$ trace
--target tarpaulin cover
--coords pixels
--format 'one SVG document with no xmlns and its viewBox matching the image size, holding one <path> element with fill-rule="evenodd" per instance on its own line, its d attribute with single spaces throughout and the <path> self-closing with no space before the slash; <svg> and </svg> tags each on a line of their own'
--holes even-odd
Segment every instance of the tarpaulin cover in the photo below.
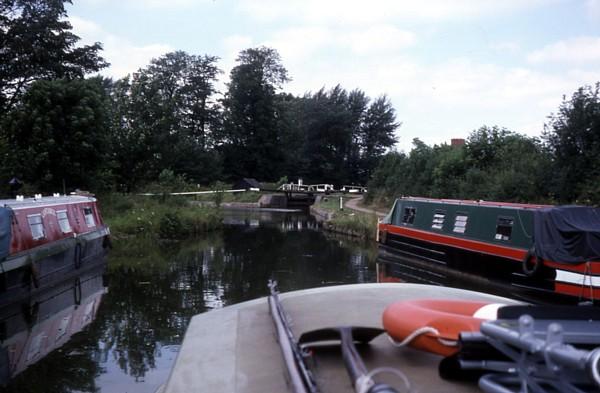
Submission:
<svg viewBox="0 0 600 393">
<path fill-rule="evenodd" d="M 573 264 L 593 260 L 600 260 L 600 208 L 573 206 L 562 206 L 542 209 L 534 211 L 534 234 L 535 254 L 545 260 L 561 263 L 568 263 Z"/>
<path fill-rule="evenodd" d="M 11 209 L 5 208 L 0 208 L 0 261 L 5 259 L 9 254 L 10 245 L 11 239 L 11 222 L 13 213 Z"/>
</svg>

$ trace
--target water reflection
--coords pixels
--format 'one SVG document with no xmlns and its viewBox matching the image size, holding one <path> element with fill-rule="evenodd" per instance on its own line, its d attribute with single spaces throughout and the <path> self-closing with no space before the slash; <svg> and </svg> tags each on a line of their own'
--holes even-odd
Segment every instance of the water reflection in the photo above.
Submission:
<svg viewBox="0 0 600 393">
<path fill-rule="evenodd" d="M 224 212 L 224 224 L 253 228 L 268 226 L 279 228 L 282 232 L 299 231 L 308 229 L 315 230 L 319 229 L 319 223 L 310 215 L 301 212 L 285 213 L 274 211 L 233 211 L 229 210 Z"/>
<path fill-rule="evenodd" d="M 511 298 L 535 304 L 572 304 L 577 303 L 577 299 L 559 295 L 550 289 L 543 289 L 532 286 L 517 276 L 512 276 L 505 280 L 498 278 L 488 278 L 477 275 L 462 272 L 445 266 L 441 264 L 403 256 L 383 248 L 379 250 L 376 262 L 376 274 L 378 282 L 406 282 L 459 288 L 489 293 L 504 297 Z"/>
<path fill-rule="evenodd" d="M 106 290 L 103 277 L 106 267 L 106 259 L 101 257 L 89 263 L 75 276 L 71 275 L 55 286 L 34 295 L 29 299 L 7 305 L 0 310 L 0 384 L 7 385 L 11 379 L 15 379 L 10 389 L 16 391 L 27 391 L 23 388 L 33 382 L 30 378 L 35 372 L 35 363 L 44 363 L 43 370 L 52 370 L 56 365 L 54 356 L 48 356 L 61 350 L 72 337 L 86 328 L 94 319 Z M 79 374 L 78 386 L 93 385 L 96 368 L 92 367 Z M 76 360 L 84 364 L 89 363 L 90 359 L 88 355 L 69 354 L 64 363 L 65 370 L 71 367 L 78 368 L 69 360 Z"/>
<path fill-rule="evenodd" d="M 345 238 L 328 236 L 318 230 L 317 222 L 304 214 L 286 214 L 271 212 L 253 213 L 226 213 L 224 230 L 193 241 L 159 243 L 145 239 L 117 241 L 109 257 L 108 290 L 96 315 L 96 320 L 81 333 L 72 336 L 70 341 L 24 372 L 2 391 L 11 392 L 154 392 L 166 379 L 190 319 L 193 315 L 235 303 L 267 295 L 266 282 L 274 276 L 284 291 L 342 283 L 370 282 L 375 280 L 374 267 L 376 248 Z"/>
</svg>

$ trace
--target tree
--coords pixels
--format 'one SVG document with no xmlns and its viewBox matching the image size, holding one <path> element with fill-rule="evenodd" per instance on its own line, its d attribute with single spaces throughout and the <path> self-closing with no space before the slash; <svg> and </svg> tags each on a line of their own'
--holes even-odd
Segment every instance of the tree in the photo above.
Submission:
<svg viewBox="0 0 600 393">
<path fill-rule="evenodd" d="M 398 125 L 395 121 L 395 114 L 387 97 L 382 96 L 370 104 L 371 100 L 362 90 L 356 89 L 349 92 L 338 84 L 329 90 L 322 88 L 314 93 L 307 93 L 299 101 L 298 121 L 301 132 L 305 137 L 302 151 L 306 161 L 303 172 L 307 178 L 314 182 L 326 182 L 341 185 L 350 183 L 357 184 L 366 184 L 386 149 L 392 146 L 396 141 L 393 134 Z"/>
<path fill-rule="evenodd" d="M 395 111 L 388 97 L 384 95 L 373 101 L 364 115 L 364 120 L 359 132 L 359 141 L 361 149 L 362 163 L 362 168 L 364 172 L 360 178 L 362 183 L 366 183 L 386 150 L 394 146 L 397 141 L 394 135 L 395 131 L 401 125 L 396 120 Z"/>
<path fill-rule="evenodd" d="M 461 198 L 464 185 L 467 162 L 465 156 L 465 148 L 462 146 L 451 146 L 443 143 L 443 145 L 434 147 L 436 159 L 436 163 L 433 171 L 432 196 L 443 198 Z"/>
<path fill-rule="evenodd" d="M 548 196 L 548 186 L 544 180 L 547 170 L 548 156 L 539 140 L 516 133 L 503 128 L 485 126 L 472 132 L 466 143 L 466 159 L 468 166 L 469 180 L 466 185 L 467 193 L 471 198 L 527 202 L 545 200 Z M 474 183 L 477 178 L 480 184 Z"/>
<path fill-rule="evenodd" d="M 349 163 L 349 159 L 352 155 L 353 143 L 353 129 L 357 131 L 361 123 L 356 119 L 361 117 L 364 106 L 360 107 L 360 94 L 354 93 L 355 114 L 351 112 L 348 92 L 339 85 L 327 91 L 323 88 L 313 94 L 306 94 L 303 98 L 303 108 L 300 120 L 302 129 L 306 137 L 302 152 L 307 160 L 306 177 L 314 182 L 334 183 L 340 186 L 352 181 L 351 175 L 352 169 Z M 359 153 L 355 149 L 355 156 Z"/>
<path fill-rule="evenodd" d="M 263 46 L 242 51 L 237 58 L 237 65 L 232 69 L 227 91 L 223 101 L 224 111 L 224 126 L 221 140 L 225 163 L 231 178 L 237 178 L 247 176 L 263 179 L 277 179 L 282 175 L 280 163 L 284 157 L 281 142 L 282 135 L 277 128 L 281 115 L 278 111 L 281 107 L 276 105 L 276 92 L 290 79 L 277 51 Z"/>
<path fill-rule="evenodd" d="M 365 119 L 367 115 L 367 110 L 370 99 L 361 89 L 355 89 L 349 92 L 347 104 L 349 115 L 349 129 L 351 137 L 347 158 L 347 166 L 349 178 L 351 183 L 365 185 L 370 175 L 371 171 L 365 170 L 364 166 L 366 162 L 365 152 L 363 143 L 364 137 L 363 132 L 365 128 Z"/>
<path fill-rule="evenodd" d="M 67 19 L 64 3 L 71 3 L 71 0 L 0 0 L 0 110 L 7 111 L 13 107 L 32 82 L 42 79 L 47 80 L 62 78 L 69 79 L 80 78 L 88 73 L 97 71 L 108 65 L 98 53 L 102 48 L 100 43 L 80 47 L 76 47 L 79 37 L 70 32 L 72 28 Z"/>
<path fill-rule="evenodd" d="M 376 197 L 386 199 L 387 204 L 392 199 L 403 195 L 402 191 L 406 189 L 407 177 L 397 175 L 401 173 L 407 173 L 408 165 L 408 159 L 406 155 L 395 151 L 390 151 L 382 157 L 371 178 L 368 184 L 369 192 L 366 197 L 371 201 Z"/>
<path fill-rule="evenodd" d="M 370 193 L 381 194 L 387 198 L 406 195 L 443 198 L 476 199 L 523 202 L 547 202 L 548 196 L 547 178 L 551 175 L 549 169 L 549 156 L 539 141 L 498 127 L 482 127 L 471 133 L 465 146 L 450 146 L 446 144 L 429 146 L 416 138 L 413 142 L 413 148 L 408 155 L 393 153 L 386 155 L 374 172 L 373 178 L 369 185 Z"/>
<path fill-rule="evenodd" d="M 106 89 L 109 100 L 108 111 L 110 134 L 110 148 L 112 159 L 115 164 L 114 172 L 117 190 L 131 192 L 137 184 L 148 176 L 148 164 L 152 159 L 152 152 L 148 145 L 148 137 L 144 132 L 143 128 L 134 126 L 136 117 L 131 102 L 131 82 L 129 76 L 116 81 L 108 80 Z"/>
<path fill-rule="evenodd" d="M 597 204 L 600 203 L 600 164 L 598 160 L 600 153 L 600 83 L 596 83 L 595 87 L 585 86 L 577 90 L 569 100 L 564 98 L 557 113 L 550 116 L 550 122 L 546 124 L 543 137 L 553 156 L 553 191 L 558 199 L 563 202 L 574 202 L 580 200 Z"/>
<path fill-rule="evenodd" d="M 275 98 L 276 113 L 278 113 L 276 127 L 280 134 L 280 143 L 283 147 L 282 151 L 283 155 L 283 159 L 279 166 L 283 175 L 291 179 L 302 178 L 306 178 L 306 173 L 305 169 L 309 167 L 309 162 L 306 156 L 301 153 L 306 142 L 306 135 L 303 131 L 301 124 L 303 105 L 303 99 L 288 93 L 278 93 Z"/>
<path fill-rule="evenodd" d="M 215 139 L 214 130 L 219 120 L 219 108 L 214 98 L 217 91 L 215 85 L 218 75 L 223 72 L 215 65 L 219 58 L 215 56 L 203 55 L 205 56 L 190 56 L 185 75 L 185 84 L 182 89 L 183 101 L 183 122 L 190 135 L 201 148 L 205 149 L 213 147 L 215 143 Z"/>
<path fill-rule="evenodd" d="M 110 170 L 111 161 L 107 151 L 108 145 L 108 128 L 106 114 L 106 98 L 101 79 L 96 78 L 87 80 L 73 80 L 39 81 L 33 84 L 23 98 L 21 103 L 6 118 L 6 139 L 10 148 L 7 152 L 5 168 L 13 174 L 19 176 L 26 182 L 36 186 L 42 191 L 61 191 L 64 185 L 71 190 L 77 188 L 100 190 L 109 186 L 112 182 Z"/>
<path fill-rule="evenodd" d="M 120 184 L 127 190 L 131 190 L 139 182 L 155 180 L 164 169 L 169 169 L 178 174 L 184 174 L 193 182 L 210 183 L 220 175 L 220 159 L 212 148 L 215 143 L 214 129 L 218 119 L 218 106 L 214 98 L 216 93 L 215 82 L 220 71 L 216 65 L 217 57 L 190 55 L 181 51 L 166 54 L 151 61 L 150 65 L 134 74 L 130 83 L 128 78 L 114 84 L 111 90 L 114 140 L 115 144 L 116 160 L 120 163 L 118 172 Z"/>
</svg>

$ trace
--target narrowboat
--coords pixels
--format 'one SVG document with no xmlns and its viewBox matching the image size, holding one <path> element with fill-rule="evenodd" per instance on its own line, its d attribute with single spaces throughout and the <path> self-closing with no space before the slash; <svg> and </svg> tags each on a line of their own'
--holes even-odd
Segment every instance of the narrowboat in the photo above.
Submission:
<svg viewBox="0 0 600 393">
<path fill-rule="evenodd" d="M 33 198 L 24 198 L 20 196 L 11 200 L 0 200 L 0 307 L 48 287 L 62 280 L 69 274 L 76 274 L 78 270 L 84 268 L 95 258 L 105 253 L 110 245 L 109 228 L 104 224 L 97 206 L 97 200 L 89 195 L 77 195 L 61 196 L 57 194 L 49 197 L 37 195 Z"/>
<path fill-rule="evenodd" d="M 505 281 L 521 287 L 539 290 L 543 293 L 551 292 L 561 297 L 574 300 L 595 300 L 600 298 L 600 209 L 581 206 L 558 206 L 461 200 L 453 200 L 404 197 L 396 200 L 390 212 L 378 225 L 378 237 L 381 252 L 394 254 L 403 259 L 423 261 L 433 266 L 437 266 L 498 281 Z"/>
</svg>

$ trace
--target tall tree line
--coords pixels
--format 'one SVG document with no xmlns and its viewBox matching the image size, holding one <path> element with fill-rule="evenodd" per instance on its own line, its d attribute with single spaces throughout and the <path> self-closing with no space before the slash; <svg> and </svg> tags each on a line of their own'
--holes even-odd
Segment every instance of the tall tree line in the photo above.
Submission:
<svg viewBox="0 0 600 393">
<path fill-rule="evenodd" d="M 3 164 L 0 170 L 0 192 L 7 195 L 9 180 L 17 178 L 24 182 L 29 193 L 85 188 L 94 191 L 113 190 L 134 191 L 157 179 L 166 170 L 197 184 L 209 184 L 217 180 L 233 181 L 245 176 L 273 182 L 283 176 L 304 178 L 308 182 L 370 184 L 371 193 L 389 197 L 402 195 L 530 201 L 600 203 L 600 165 L 597 158 L 600 152 L 600 85 L 580 87 L 570 98 L 565 98 L 556 113 L 550 115 L 541 138 L 533 138 L 498 127 L 483 127 L 472 132 L 464 146 L 428 145 L 416 139 L 410 153 L 393 151 L 399 124 L 391 102 L 385 95 L 371 99 L 360 89 L 348 90 L 339 85 L 296 96 L 282 91 L 290 78 L 276 50 L 262 46 L 241 51 L 223 92 L 216 89 L 222 75 L 216 55 L 191 55 L 180 51 L 165 54 L 129 76 L 116 80 L 87 76 L 109 65 L 101 56 L 102 44 L 78 46 L 79 38 L 72 33 L 64 6 L 69 0 L 0 0 L 0 152 Z"/>
<path fill-rule="evenodd" d="M 8 180 L 17 176 L 24 180 L 35 179 L 35 188 L 44 189 L 50 185 L 56 190 L 60 190 L 64 179 L 81 184 L 90 184 L 85 179 L 98 179 L 104 177 L 106 162 L 102 160 L 105 150 L 104 92 L 97 80 L 83 80 L 84 75 L 100 70 L 108 65 L 99 53 L 102 48 L 100 43 L 84 46 L 76 46 L 79 38 L 71 32 L 64 5 L 71 1 L 55 0 L 0 0 L 0 152 L 3 164 L 0 173 L 0 184 L 5 190 Z"/>
<path fill-rule="evenodd" d="M 550 155 L 540 140 L 497 127 L 484 127 L 472 132 L 463 145 L 453 146 L 446 144 L 429 146 L 418 139 L 413 140 L 413 149 L 408 153 L 391 153 L 386 155 L 372 177 L 369 190 L 381 197 L 393 198 L 399 196 L 419 196 L 439 198 L 476 199 L 508 201 L 535 202 L 551 202 L 548 172 L 552 164 Z"/>
<path fill-rule="evenodd" d="M 157 179 L 164 170 L 179 175 L 194 184 L 209 184 L 219 180 L 234 181 L 246 176 L 265 181 L 276 181 L 283 176 L 302 177 L 311 182 L 364 183 L 383 152 L 395 143 L 394 132 L 397 127 L 393 107 L 385 96 L 372 101 L 360 90 L 347 91 L 340 86 L 299 97 L 281 92 L 290 78 L 276 50 L 268 47 L 249 48 L 240 53 L 223 92 L 217 91 L 216 87 L 223 72 L 218 66 L 219 57 L 208 55 L 191 55 L 182 51 L 171 52 L 152 60 L 149 65 L 121 79 L 83 78 L 88 72 L 96 71 L 108 65 L 99 55 L 101 44 L 76 48 L 78 37 L 72 35 L 61 0 L 1 0 L 3 5 L 3 53 L 33 51 L 39 54 L 39 63 L 30 68 L 8 62 L 0 72 L 0 102 L 5 109 L 1 116 L 0 150 L 5 162 L 0 179 L 5 194 L 9 179 L 18 178 L 36 192 L 83 188 L 99 191 L 107 190 L 134 191 Z M 27 36 L 27 45 L 11 31 L 12 26 L 49 30 L 48 37 L 64 37 L 52 46 L 43 47 L 34 34 Z"/>
<path fill-rule="evenodd" d="M 389 199 L 404 195 L 449 198 L 459 198 L 525 202 L 600 204 L 600 164 L 597 158 L 600 154 L 600 82 L 592 86 L 581 87 L 570 97 L 564 98 L 556 113 L 551 114 L 540 138 L 530 137 L 498 127 L 483 127 L 472 132 L 463 146 L 438 145 L 429 146 L 417 139 L 413 141 L 413 148 L 408 154 L 393 152 L 385 155 L 370 181 L 371 197 Z"/>
</svg>

